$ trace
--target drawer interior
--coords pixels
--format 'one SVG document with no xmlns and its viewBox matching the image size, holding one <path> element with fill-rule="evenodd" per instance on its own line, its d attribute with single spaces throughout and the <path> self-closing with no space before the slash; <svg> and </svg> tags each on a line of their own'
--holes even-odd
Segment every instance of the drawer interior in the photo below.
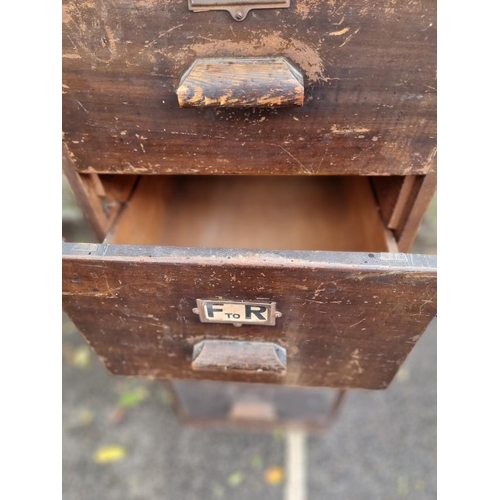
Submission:
<svg viewBox="0 0 500 500">
<path fill-rule="evenodd" d="M 106 238 L 106 243 L 117 244 L 151 245 L 190 247 L 239 248 L 270 250 L 312 250 L 362 252 L 385 252 L 391 249 L 391 235 L 382 221 L 369 178 L 363 177 L 330 176 L 326 177 L 267 176 L 142 176 Z"/>
</svg>

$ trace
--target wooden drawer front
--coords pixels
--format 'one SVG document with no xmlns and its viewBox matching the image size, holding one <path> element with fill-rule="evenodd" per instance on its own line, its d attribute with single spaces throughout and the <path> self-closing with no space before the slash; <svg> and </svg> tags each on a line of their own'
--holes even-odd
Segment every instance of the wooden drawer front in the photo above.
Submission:
<svg viewBox="0 0 500 500">
<path fill-rule="evenodd" d="M 436 121 L 436 9 L 435 0 L 390 3 L 355 0 L 344 2 L 293 0 L 289 8 L 251 11 L 241 24 L 224 11 L 195 13 L 188 10 L 187 0 L 164 2 L 121 0 L 100 0 L 96 2 L 65 0 L 63 10 L 63 117 L 64 139 L 77 170 L 82 173 L 166 174 L 170 173 L 215 174 L 241 173 L 395 175 L 425 174 L 435 165 Z M 305 99 L 303 107 L 276 109 L 181 109 L 175 92 L 186 69 L 198 58 L 280 57 L 285 57 L 304 74 Z"/>
<path fill-rule="evenodd" d="M 381 389 L 387 386 L 436 312 L 436 265 L 434 257 L 400 254 L 375 254 L 361 253 L 202 249 L 152 246 L 75 244 L 63 243 L 63 307 L 113 374 L 167 378 L 225 380 L 330 387 Z M 191 368 L 193 349 L 198 342 L 214 339 L 228 341 L 269 342 L 287 350 L 286 372 L 280 373 L 233 371 L 196 371 Z M 195 312 L 196 299 L 275 302 L 282 315 L 273 326 L 262 326 L 201 323 Z"/>
</svg>

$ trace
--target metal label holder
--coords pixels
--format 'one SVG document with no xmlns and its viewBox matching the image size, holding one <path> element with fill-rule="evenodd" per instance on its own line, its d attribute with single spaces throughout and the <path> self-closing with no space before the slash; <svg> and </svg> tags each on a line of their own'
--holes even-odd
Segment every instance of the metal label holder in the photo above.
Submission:
<svg viewBox="0 0 500 500">
<path fill-rule="evenodd" d="M 188 9 L 194 12 L 199 12 L 219 10 L 225 10 L 230 13 L 234 20 L 238 21 L 242 21 L 246 18 L 249 11 L 255 9 L 268 9 L 289 8 L 290 4 L 290 0 L 262 0 L 258 1 L 254 0 L 188 0 Z"/>
</svg>

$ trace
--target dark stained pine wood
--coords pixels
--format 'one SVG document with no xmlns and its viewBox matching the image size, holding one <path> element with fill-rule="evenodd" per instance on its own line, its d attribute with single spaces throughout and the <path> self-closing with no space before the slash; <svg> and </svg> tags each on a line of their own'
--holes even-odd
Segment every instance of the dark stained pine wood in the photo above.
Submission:
<svg viewBox="0 0 500 500">
<path fill-rule="evenodd" d="M 436 258 L 393 253 L 396 248 L 408 250 L 435 189 L 436 100 L 435 69 L 435 0 L 408 3 L 316 0 L 294 0 L 288 9 L 252 11 L 243 23 L 234 22 L 226 12 L 190 13 L 186 1 L 63 0 L 63 124 L 67 176 L 79 202 L 100 237 L 115 245 L 63 244 L 63 306 L 111 372 L 122 375 L 345 388 L 385 389 L 436 312 Z M 176 92 L 192 62 L 208 58 L 260 58 L 285 57 L 304 74 L 304 106 L 291 109 L 235 108 L 181 109 Z M 273 343 L 287 350 L 286 372 L 192 370 L 194 345 L 212 341 Z M 274 327 L 203 324 L 192 311 L 197 299 L 276 301 L 283 315 Z M 280 405 L 251 407 L 239 400 L 229 412 L 229 418 L 246 422 L 245 414 L 254 412 L 265 420 Z M 303 175 L 393 176 L 373 181 L 379 207 L 367 179 L 342 177 L 305 179 Z M 268 82 L 259 81 L 250 102 L 242 91 L 239 103 L 256 104 Z M 252 178 L 206 178 L 198 174 L 261 174 Z M 263 176 L 271 174 L 296 175 L 288 184 Z M 178 178 L 169 174 L 196 174 L 196 178 Z M 351 253 L 317 252 L 309 250 L 344 250 Z M 302 403 L 310 394 L 296 395 Z"/>
<path fill-rule="evenodd" d="M 436 126 L 436 1 L 430 0 L 405 2 L 354 0 L 343 2 L 327 0 L 294 0 L 288 9 L 252 10 L 244 21 L 238 24 L 224 11 L 196 13 L 189 11 L 187 1 L 123 0 L 63 0 L 63 123 L 64 139 L 76 168 L 80 173 L 183 174 L 287 174 L 422 175 L 435 165 Z M 186 69 L 198 58 L 245 57 L 272 57 L 285 56 L 304 73 L 305 98 L 303 107 L 276 109 L 181 109 L 175 91 Z"/>
<path fill-rule="evenodd" d="M 77 172 L 66 148 L 63 143 L 62 158 L 63 172 L 78 203 L 85 217 L 89 222 L 98 239 L 102 241 L 111 228 L 124 204 L 131 196 L 138 179 L 135 175 L 116 176 L 106 175 L 99 175 L 94 173 L 86 174 L 81 174 Z"/>
<path fill-rule="evenodd" d="M 77 244 L 63 243 L 63 307 L 111 372 L 115 374 L 161 378 L 200 379 L 346 388 L 383 389 L 388 385 L 436 312 L 436 259 L 429 256 L 397 254 L 238 250 L 225 249 Z M 210 339 L 253 342 L 272 342 L 287 350 L 286 374 L 194 371 L 191 366 L 194 344 Z M 241 326 L 201 323 L 192 310 L 198 298 L 275 301 L 283 315 L 274 326 Z"/>
</svg>

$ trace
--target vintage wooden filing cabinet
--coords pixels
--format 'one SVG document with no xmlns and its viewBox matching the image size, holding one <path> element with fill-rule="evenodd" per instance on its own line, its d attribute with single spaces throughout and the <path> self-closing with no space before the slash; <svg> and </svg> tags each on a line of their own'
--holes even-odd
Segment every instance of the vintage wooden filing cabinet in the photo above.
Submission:
<svg viewBox="0 0 500 500">
<path fill-rule="evenodd" d="M 218 409 L 197 410 L 193 401 L 226 399 L 227 414 L 245 414 L 245 404 L 230 408 L 242 387 L 254 387 L 254 397 L 264 402 L 257 420 L 269 409 L 270 419 L 289 413 L 297 420 L 308 418 L 279 398 L 297 401 L 317 395 L 324 414 L 336 406 L 333 389 L 385 389 L 436 313 L 436 262 L 433 256 L 408 254 L 419 225 L 436 188 L 436 6 L 434 0 L 408 2 L 352 0 L 229 1 L 195 0 L 64 0 L 63 9 L 63 168 L 79 203 L 102 244 L 63 243 L 63 308 L 113 374 L 172 379 L 185 414 L 223 417 Z M 258 384 L 254 385 L 213 384 L 209 381 Z"/>
</svg>

